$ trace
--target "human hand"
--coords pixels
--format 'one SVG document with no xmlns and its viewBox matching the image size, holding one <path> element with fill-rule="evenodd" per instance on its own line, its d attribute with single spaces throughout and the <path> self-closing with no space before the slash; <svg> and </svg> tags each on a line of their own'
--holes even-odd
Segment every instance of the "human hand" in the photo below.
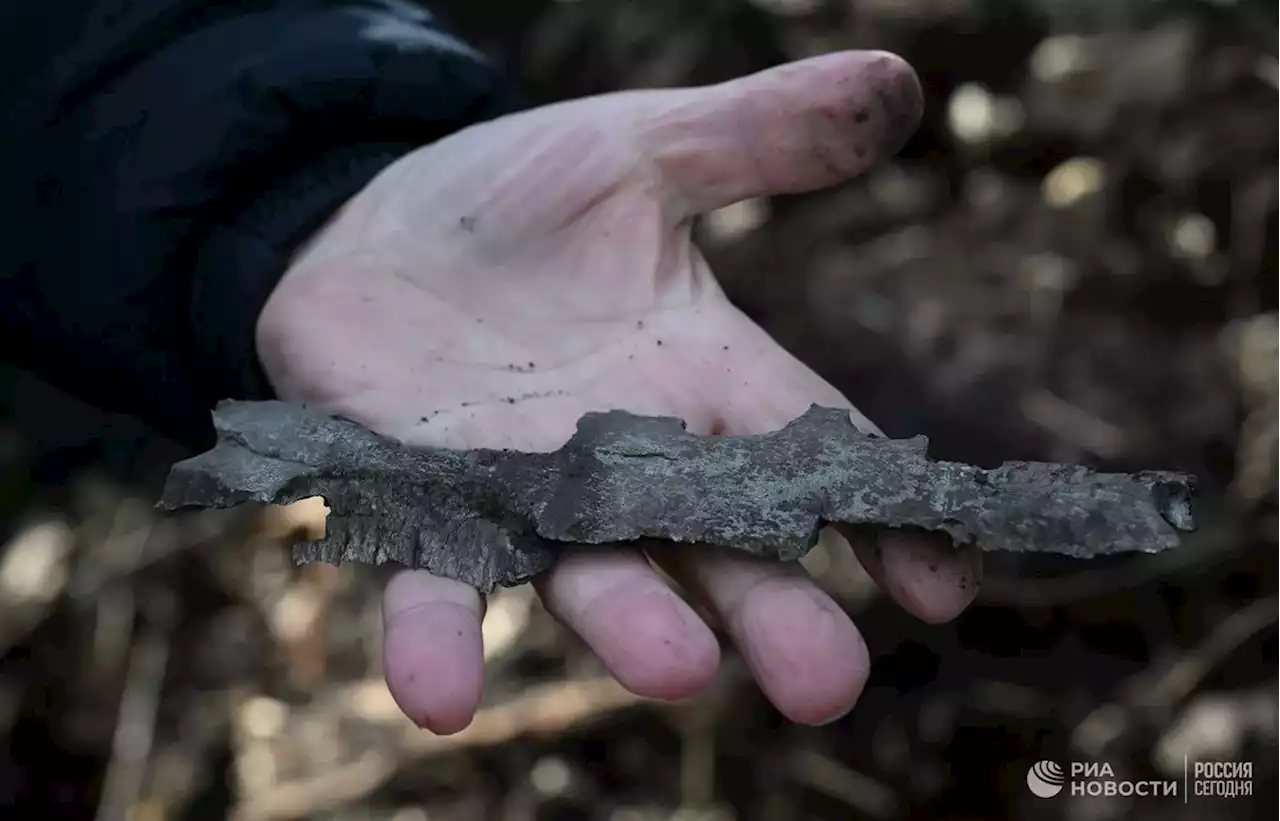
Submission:
<svg viewBox="0 0 1280 821">
<path fill-rule="evenodd" d="M 280 398 L 320 406 L 408 443 L 550 451 L 564 445 L 584 412 L 608 409 L 681 417 L 694 432 L 742 434 L 777 430 L 812 404 L 847 407 L 864 430 L 876 430 L 848 401 L 729 303 L 690 237 L 693 217 L 746 198 L 811 190 L 847 180 L 899 147 L 918 124 L 922 102 L 915 74 L 898 58 L 879 52 L 843 52 L 812 58 L 708 88 L 624 92 L 553 105 L 472 127 L 401 158 L 370 183 L 302 250 L 264 308 L 258 323 L 258 355 Z M 654 548 L 573 548 L 535 585 L 548 610 L 583 639 L 624 686 L 640 695 L 674 700 L 694 693 L 715 675 L 720 649 L 712 631 L 654 569 L 657 565 L 716 616 L 773 704 L 794 722 L 823 723 L 851 709 L 868 675 L 868 651 L 852 621 L 801 569 L 735 553 Z M 384 597 L 384 670 L 391 693 L 409 717 L 436 733 L 453 733 L 469 725 L 483 690 L 482 596 L 462 583 L 407 569 L 391 579 Z M 907 610 L 930 623 L 952 619 L 972 600 L 981 571 L 979 556 L 897 533 L 854 547 L 871 576 Z"/>
</svg>

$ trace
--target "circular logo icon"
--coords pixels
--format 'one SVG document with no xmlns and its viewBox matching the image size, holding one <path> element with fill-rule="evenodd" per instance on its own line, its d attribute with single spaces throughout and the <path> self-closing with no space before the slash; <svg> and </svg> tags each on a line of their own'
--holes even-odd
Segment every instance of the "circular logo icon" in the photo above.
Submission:
<svg viewBox="0 0 1280 821">
<path fill-rule="evenodd" d="M 1035 796 L 1046 799 L 1056 796 L 1062 790 L 1065 783 L 1065 777 L 1064 772 L 1060 765 L 1053 761 L 1043 760 L 1032 765 L 1027 774 L 1026 779 L 1028 787 Z"/>
</svg>

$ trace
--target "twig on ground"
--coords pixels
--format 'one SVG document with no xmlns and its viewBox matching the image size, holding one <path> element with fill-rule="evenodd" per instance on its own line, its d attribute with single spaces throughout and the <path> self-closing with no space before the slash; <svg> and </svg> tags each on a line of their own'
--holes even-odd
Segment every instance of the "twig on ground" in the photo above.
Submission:
<svg viewBox="0 0 1280 821">
<path fill-rule="evenodd" d="M 1225 661 L 1229 655 L 1262 630 L 1276 623 L 1280 615 L 1280 598 L 1273 596 L 1254 601 L 1224 620 L 1196 647 L 1167 668 L 1141 696 L 1144 706 L 1160 709 L 1171 708 L 1188 697 L 1210 672 Z"/>
<path fill-rule="evenodd" d="M 1020 409 L 1029 420 L 1074 446 L 1104 458 L 1114 458 L 1125 450 L 1126 442 L 1125 431 L 1119 426 L 1101 418 L 1045 390 L 1035 390 L 1021 398 Z"/>
<path fill-rule="evenodd" d="M 1209 674 L 1246 642 L 1280 618 L 1280 598 L 1273 596 L 1254 601 L 1218 624 L 1198 645 L 1162 668 L 1153 667 L 1136 677 L 1125 687 L 1126 695 L 1120 700 L 1100 705 L 1076 726 L 1072 739 L 1075 748 L 1097 757 L 1111 744 L 1131 731 L 1136 725 L 1141 726 L 1152 720 L 1167 722 L 1168 714 L 1189 696 Z"/>
<path fill-rule="evenodd" d="M 453 736 L 437 736 L 408 725 L 394 750 L 372 752 L 315 776 L 279 784 L 242 801 L 229 816 L 234 821 L 274 821 L 312 817 L 321 811 L 348 804 L 373 792 L 409 762 L 461 749 L 491 747 L 521 736 L 543 736 L 558 733 L 591 719 L 628 708 L 645 700 L 623 689 L 614 679 L 605 677 L 580 681 L 567 681 L 541 686 L 511 701 L 481 710 L 467 729 Z"/>
<path fill-rule="evenodd" d="M 899 812 L 900 802 L 892 790 L 872 778 L 811 749 L 799 749 L 787 758 L 789 774 L 795 781 L 849 806 L 859 814 L 872 818 L 892 818 Z"/>
<path fill-rule="evenodd" d="M 167 592 L 154 588 L 142 591 L 146 598 L 144 609 L 151 617 L 131 652 L 112 745 L 112 755 L 107 767 L 95 821 L 128 821 L 143 789 L 155 734 L 156 721 L 169 654 L 176 601 Z"/>
</svg>

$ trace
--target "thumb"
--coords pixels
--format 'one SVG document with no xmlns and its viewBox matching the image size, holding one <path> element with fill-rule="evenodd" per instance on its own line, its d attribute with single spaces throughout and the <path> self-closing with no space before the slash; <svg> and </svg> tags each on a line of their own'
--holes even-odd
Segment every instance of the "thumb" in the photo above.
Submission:
<svg viewBox="0 0 1280 821">
<path fill-rule="evenodd" d="M 847 51 L 823 55 L 775 67 L 740 79 L 706 87 L 652 92 L 638 123 L 641 147 L 656 165 L 671 194 L 683 200 L 689 217 L 752 197 L 810 191 L 852 179 L 879 160 L 898 151 L 918 126 L 923 107 L 922 92 L 913 68 L 896 55 L 878 51 Z"/>
</svg>

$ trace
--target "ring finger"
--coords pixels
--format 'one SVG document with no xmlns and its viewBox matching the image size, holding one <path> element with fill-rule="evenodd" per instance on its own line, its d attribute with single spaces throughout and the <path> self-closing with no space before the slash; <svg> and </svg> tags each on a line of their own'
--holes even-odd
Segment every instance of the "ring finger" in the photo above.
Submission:
<svg viewBox="0 0 1280 821">
<path fill-rule="evenodd" d="M 805 724 L 823 724 L 846 714 L 854 705 L 869 675 L 869 655 L 863 638 L 844 610 L 820 589 L 798 564 L 780 564 L 726 551 L 673 549 L 662 546 L 651 550 L 650 557 L 711 608 L 745 660 L 766 696 L 789 720 Z"/>
</svg>

